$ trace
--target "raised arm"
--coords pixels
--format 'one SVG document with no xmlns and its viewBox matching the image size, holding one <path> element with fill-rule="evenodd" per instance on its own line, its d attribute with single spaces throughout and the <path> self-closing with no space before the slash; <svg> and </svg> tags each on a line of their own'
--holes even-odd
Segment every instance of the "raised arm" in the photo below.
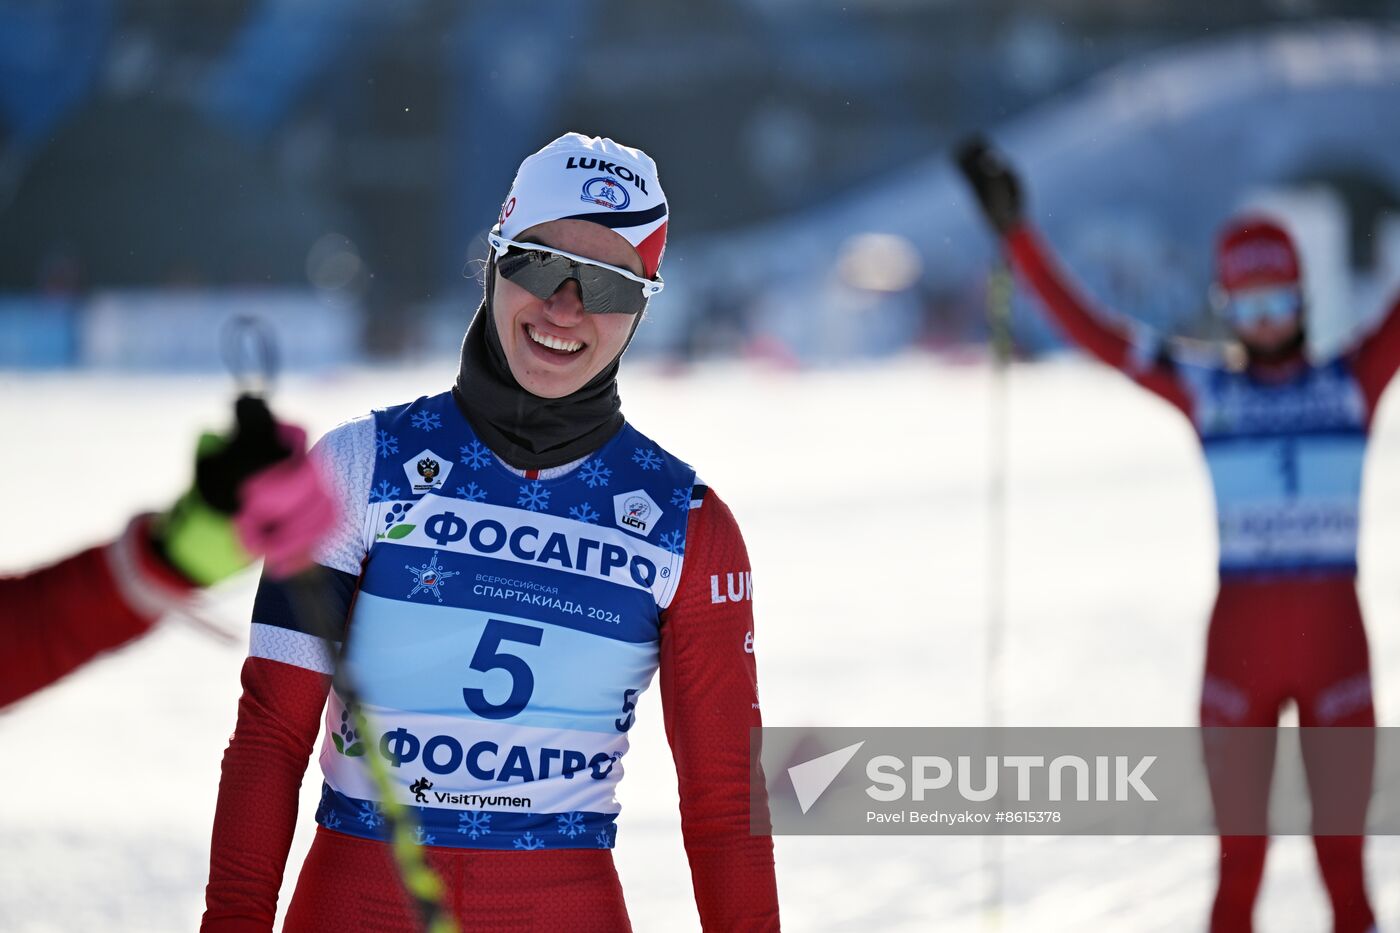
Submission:
<svg viewBox="0 0 1400 933">
<path fill-rule="evenodd" d="M 193 585 L 168 566 L 158 554 L 149 534 L 152 516 L 144 516 L 135 520 L 118 540 L 104 547 L 94 548 L 24 576 L 0 578 L 0 708 L 14 702 L 67 675 L 97 655 L 129 642 L 147 631 L 164 612 L 179 606 Z"/>
<path fill-rule="evenodd" d="M 761 725 L 755 662 L 751 572 L 745 545 L 730 510 L 713 492 L 697 485 L 687 533 L 685 560 L 678 592 L 662 619 L 660 677 L 666 731 L 677 767 L 683 835 L 703 930 L 742 933 L 780 929 L 771 837 L 750 835 L 751 777 L 749 730 Z"/>
<path fill-rule="evenodd" d="M 1370 410 L 1374 411 L 1386 387 L 1400 366 L 1400 296 L 1398 296 L 1378 325 L 1352 352 L 1352 367 L 1365 396 Z"/>
<path fill-rule="evenodd" d="M 1192 406 L 1190 398 L 1160 340 L 1144 331 L 1140 335 L 1119 323 L 1120 319 L 1096 308 L 1059 267 L 1050 249 L 1024 217 L 1020 182 L 1007 161 L 984 141 L 976 138 L 961 147 L 956 157 L 960 168 L 967 179 L 989 224 L 994 228 L 1019 276 L 1033 291 L 1068 338 L 1098 360 L 1124 372 L 1137 382 L 1189 415 Z"/>
<path fill-rule="evenodd" d="M 333 639 L 342 640 L 365 550 L 362 531 L 374 451 L 365 420 L 343 424 L 320 442 L 311 454 L 327 473 L 341 513 L 337 525 L 315 554 L 319 566 L 296 580 L 262 579 L 255 601 L 249 653 L 241 674 L 243 690 L 235 730 L 223 757 L 210 854 L 210 870 L 202 930 L 232 933 L 271 931 L 297 814 L 299 791 L 318 732 L 333 663 L 321 630 L 329 626 Z"/>
<path fill-rule="evenodd" d="M 257 555 L 265 556 L 268 567 L 285 572 L 305 564 L 313 547 L 335 519 L 333 504 L 307 457 L 302 429 L 276 422 L 262 401 L 246 397 L 238 402 L 236 428 L 226 437 L 206 433 L 200 440 L 193 485 L 163 514 L 138 517 L 117 541 L 20 577 L 0 578 L 0 708 L 63 677 L 97 655 L 143 635 L 164 613 L 177 608 L 197 585 L 210 585 L 242 570 Z"/>
</svg>

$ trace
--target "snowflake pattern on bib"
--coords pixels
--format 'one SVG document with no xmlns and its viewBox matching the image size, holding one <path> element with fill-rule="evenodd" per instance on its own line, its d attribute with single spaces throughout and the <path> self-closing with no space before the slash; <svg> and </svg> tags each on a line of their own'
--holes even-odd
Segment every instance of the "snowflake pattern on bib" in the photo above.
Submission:
<svg viewBox="0 0 1400 933">
<path fill-rule="evenodd" d="M 383 840 L 384 817 L 365 757 L 376 754 L 389 766 L 396 799 L 413 809 L 417 844 L 522 851 L 613 846 L 619 809 L 615 794 L 637 697 L 651 682 L 658 663 L 660 615 L 680 584 L 695 472 L 629 425 L 571 471 L 545 479 L 527 478 L 505 466 L 472 431 L 449 392 L 374 413 L 375 473 L 368 488 L 366 526 L 374 532 L 348 628 L 345 661 L 360 687 L 369 728 L 357 757 L 328 742 L 320 754 L 326 781 L 316 819 L 327 829 Z M 453 463 L 461 472 L 449 483 L 404 485 L 421 460 Z M 326 722 L 340 727 L 343 707 L 333 689 Z"/>
</svg>

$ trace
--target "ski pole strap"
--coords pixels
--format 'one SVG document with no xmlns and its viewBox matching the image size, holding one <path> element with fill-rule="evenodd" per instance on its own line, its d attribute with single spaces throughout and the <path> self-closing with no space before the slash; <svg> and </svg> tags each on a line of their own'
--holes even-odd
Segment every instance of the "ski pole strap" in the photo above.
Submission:
<svg viewBox="0 0 1400 933">
<path fill-rule="evenodd" d="M 235 382 L 240 394 L 265 395 L 270 392 L 278 374 L 280 363 L 276 340 L 266 322 L 257 316 L 245 314 L 232 317 L 223 325 L 221 335 L 221 351 L 224 363 Z"/>
</svg>

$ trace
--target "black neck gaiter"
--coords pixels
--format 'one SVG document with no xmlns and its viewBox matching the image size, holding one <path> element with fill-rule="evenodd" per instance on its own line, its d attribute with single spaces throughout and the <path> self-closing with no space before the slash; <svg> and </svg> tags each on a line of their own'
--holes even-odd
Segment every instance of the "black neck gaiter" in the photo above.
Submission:
<svg viewBox="0 0 1400 933">
<path fill-rule="evenodd" d="M 486 296 L 467 331 L 461 350 L 460 368 L 452 394 L 476 434 L 494 452 L 516 469 L 546 469 L 574 461 L 598 449 L 624 425 L 616 383 L 621 354 L 584 386 L 568 396 L 556 399 L 541 398 L 526 391 L 512 375 L 494 323 L 491 295 L 495 272 L 494 263 L 488 268 Z"/>
<path fill-rule="evenodd" d="M 1300 326 L 1295 336 L 1283 345 L 1268 351 L 1262 351 L 1245 344 L 1247 364 L 1251 370 L 1268 369 L 1289 365 L 1301 360 L 1305 360 L 1306 330 Z"/>
</svg>

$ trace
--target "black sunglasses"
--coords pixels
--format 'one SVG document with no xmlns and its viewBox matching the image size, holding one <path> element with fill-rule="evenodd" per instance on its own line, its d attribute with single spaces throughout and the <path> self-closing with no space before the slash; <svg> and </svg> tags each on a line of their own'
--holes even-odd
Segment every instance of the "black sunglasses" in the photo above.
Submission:
<svg viewBox="0 0 1400 933">
<path fill-rule="evenodd" d="M 565 281 L 572 279 L 578 282 L 585 311 L 592 313 L 614 313 L 637 314 L 644 310 L 650 297 L 662 291 L 665 283 L 659 278 L 647 279 L 626 270 L 539 244 L 516 242 L 492 233 L 487 236 L 497 256 L 496 268 L 504 278 L 542 300 L 551 297 Z"/>
</svg>

